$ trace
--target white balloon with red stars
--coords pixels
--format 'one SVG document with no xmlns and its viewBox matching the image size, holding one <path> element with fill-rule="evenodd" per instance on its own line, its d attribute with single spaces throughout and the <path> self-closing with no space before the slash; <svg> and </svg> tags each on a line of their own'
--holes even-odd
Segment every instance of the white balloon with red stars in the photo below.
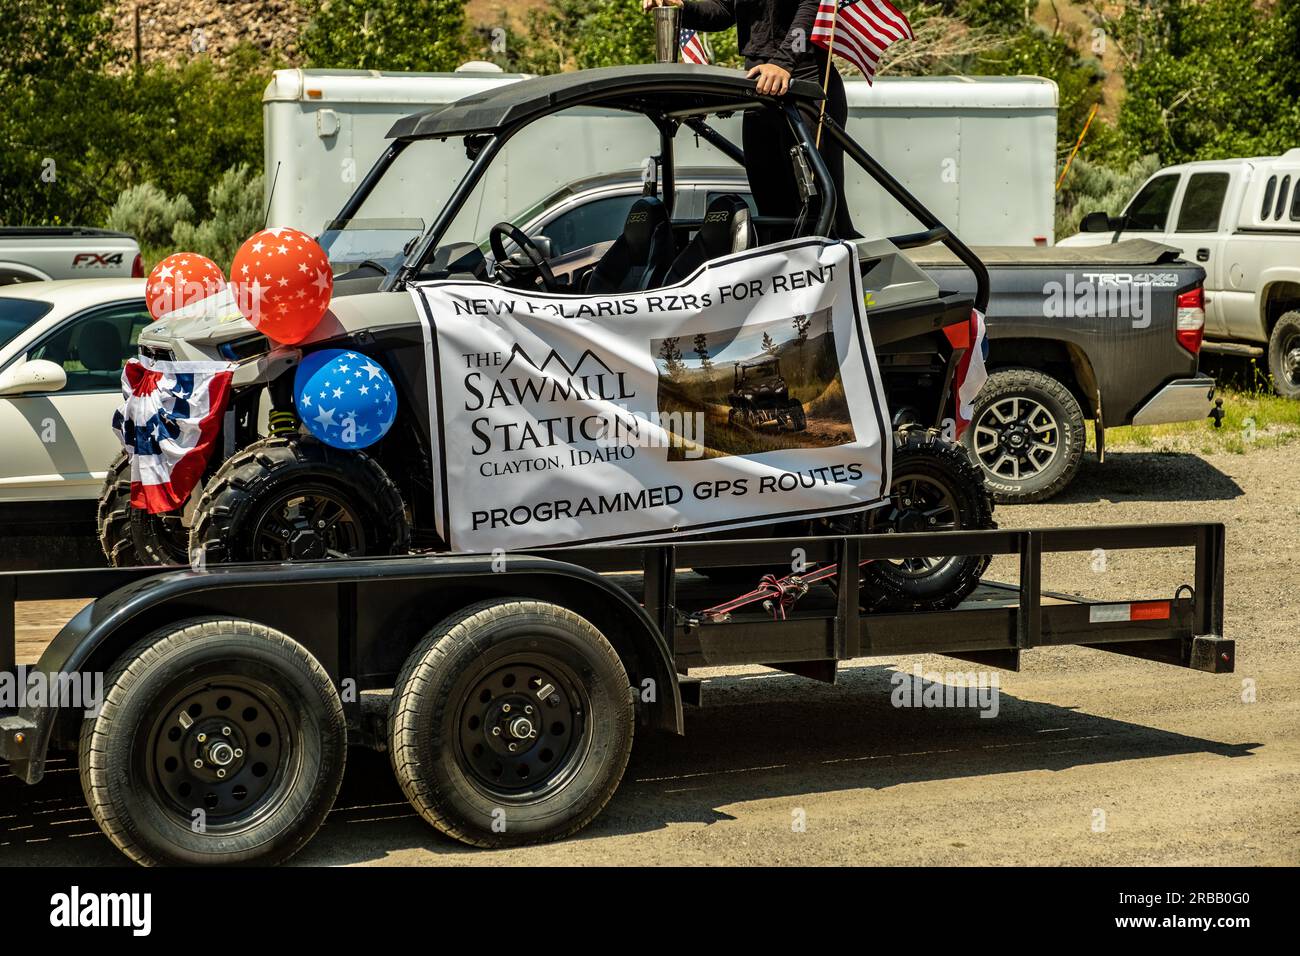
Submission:
<svg viewBox="0 0 1300 956">
<path fill-rule="evenodd" d="M 313 238 L 298 230 L 286 227 L 275 227 L 259 231 L 243 243 L 232 262 L 231 281 L 241 313 L 260 331 L 276 342 L 295 345 L 304 340 L 320 321 L 328 307 L 332 291 L 332 273 L 327 256 Z"/>
</svg>

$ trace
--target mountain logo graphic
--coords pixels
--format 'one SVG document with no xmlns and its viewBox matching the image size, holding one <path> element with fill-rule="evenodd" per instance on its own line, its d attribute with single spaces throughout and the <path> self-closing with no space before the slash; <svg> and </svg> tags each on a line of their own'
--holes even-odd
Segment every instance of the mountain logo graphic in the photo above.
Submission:
<svg viewBox="0 0 1300 956">
<path fill-rule="evenodd" d="M 540 364 L 532 358 L 524 348 L 517 343 L 512 346 L 510 357 L 500 370 L 502 374 L 512 365 L 516 358 L 520 358 L 539 372 L 545 373 L 552 364 L 558 365 L 571 377 L 577 375 L 582 370 L 589 360 L 606 372 L 613 373 L 613 369 L 590 349 L 585 349 L 572 365 L 552 347 Z"/>
</svg>

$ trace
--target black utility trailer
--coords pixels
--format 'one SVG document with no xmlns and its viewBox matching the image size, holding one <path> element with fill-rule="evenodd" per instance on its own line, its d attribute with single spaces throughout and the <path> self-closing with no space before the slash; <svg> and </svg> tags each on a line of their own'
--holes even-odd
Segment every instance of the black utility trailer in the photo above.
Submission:
<svg viewBox="0 0 1300 956">
<path fill-rule="evenodd" d="M 0 710 L 0 755 L 21 780 L 40 782 L 50 748 L 76 749 L 90 811 L 116 845 L 140 863 L 281 861 L 306 843 L 329 811 L 341 780 L 348 741 L 387 748 L 404 793 L 427 820 L 458 840 L 481 846 L 517 845 L 568 836 L 594 818 L 617 788 L 630 751 L 634 725 L 682 733 L 684 704 L 700 704 L 702 684 L 688 675 L 696 667 L 758 663 L 817 680 L 834 681 L 838 662 L 864 656 L 940 653 L 990 667 L 1017 669 L 1024 650 L 1074 644 L 1218 674 L 1233 670 L 1234 643 L 1222 637 L 1224 530 L 1221 524 L 1174 524 L 669 543 L 490 555 L 423 555 L 295 564 L 0 574 L 0 677 L 18 678 L 13 611 L 18 601 L 96 597 L 48 645 L 36 670 L 48 676 L 104 673 L 105 698 L 92 716 L 53 706 Z M 937 555 L 1018 555 L 1019 584 L 985 583 L 955 610 L 865 614 L 858 603 L 862 563 Z M 1042 591 L 1040 569 L 1045 552 L 1194 547 L 1194 580 L 1155 598 L 1100 602 Z M 754 577 L 790 562 L 794 552 L 806 563 L 803 575 L 769 583 L 770 598 L 748 602 L 690 569 L 754 566 Z M 391 687 L 390 703 L 379 719 L 365 703 Z"/>
</svg>

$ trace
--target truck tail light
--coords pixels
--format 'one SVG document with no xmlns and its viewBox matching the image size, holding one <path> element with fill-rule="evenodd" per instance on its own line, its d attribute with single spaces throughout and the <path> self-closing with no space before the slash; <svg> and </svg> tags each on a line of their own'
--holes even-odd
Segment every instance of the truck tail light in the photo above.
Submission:
<svg viewBox="0 0 1300 956">
<path fill-rule="evenodd" d="M 145 277 L 143 266 L 142 254 L 137 253 L 133 261 L 131 273 L 131 278 L 141 278 Z"/>
<path fill-rule="evenodd" d="M 1198 354 L 1201 347 L 1205 321 L 1204 298 L 1203 288 L 1199 286 L 1179 295 L 1177 299 L 1177 312 L 1176 335 L 1179 344 L 1193 354 Z"/>
</svg>

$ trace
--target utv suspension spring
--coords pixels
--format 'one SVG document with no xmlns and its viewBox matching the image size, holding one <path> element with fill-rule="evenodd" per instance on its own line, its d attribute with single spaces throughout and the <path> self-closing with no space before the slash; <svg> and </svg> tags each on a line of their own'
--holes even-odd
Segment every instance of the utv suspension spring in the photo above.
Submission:
<svg viewBox="0 0 1300 956">
<path fill-rule="evenodd" d="M 291 435 L 297 433 L 299 426 L 299 420 L 294 410 L 270 410 L 268 417 L 268 425 L 270 436 L 276 436 Z"/>
</svg>

